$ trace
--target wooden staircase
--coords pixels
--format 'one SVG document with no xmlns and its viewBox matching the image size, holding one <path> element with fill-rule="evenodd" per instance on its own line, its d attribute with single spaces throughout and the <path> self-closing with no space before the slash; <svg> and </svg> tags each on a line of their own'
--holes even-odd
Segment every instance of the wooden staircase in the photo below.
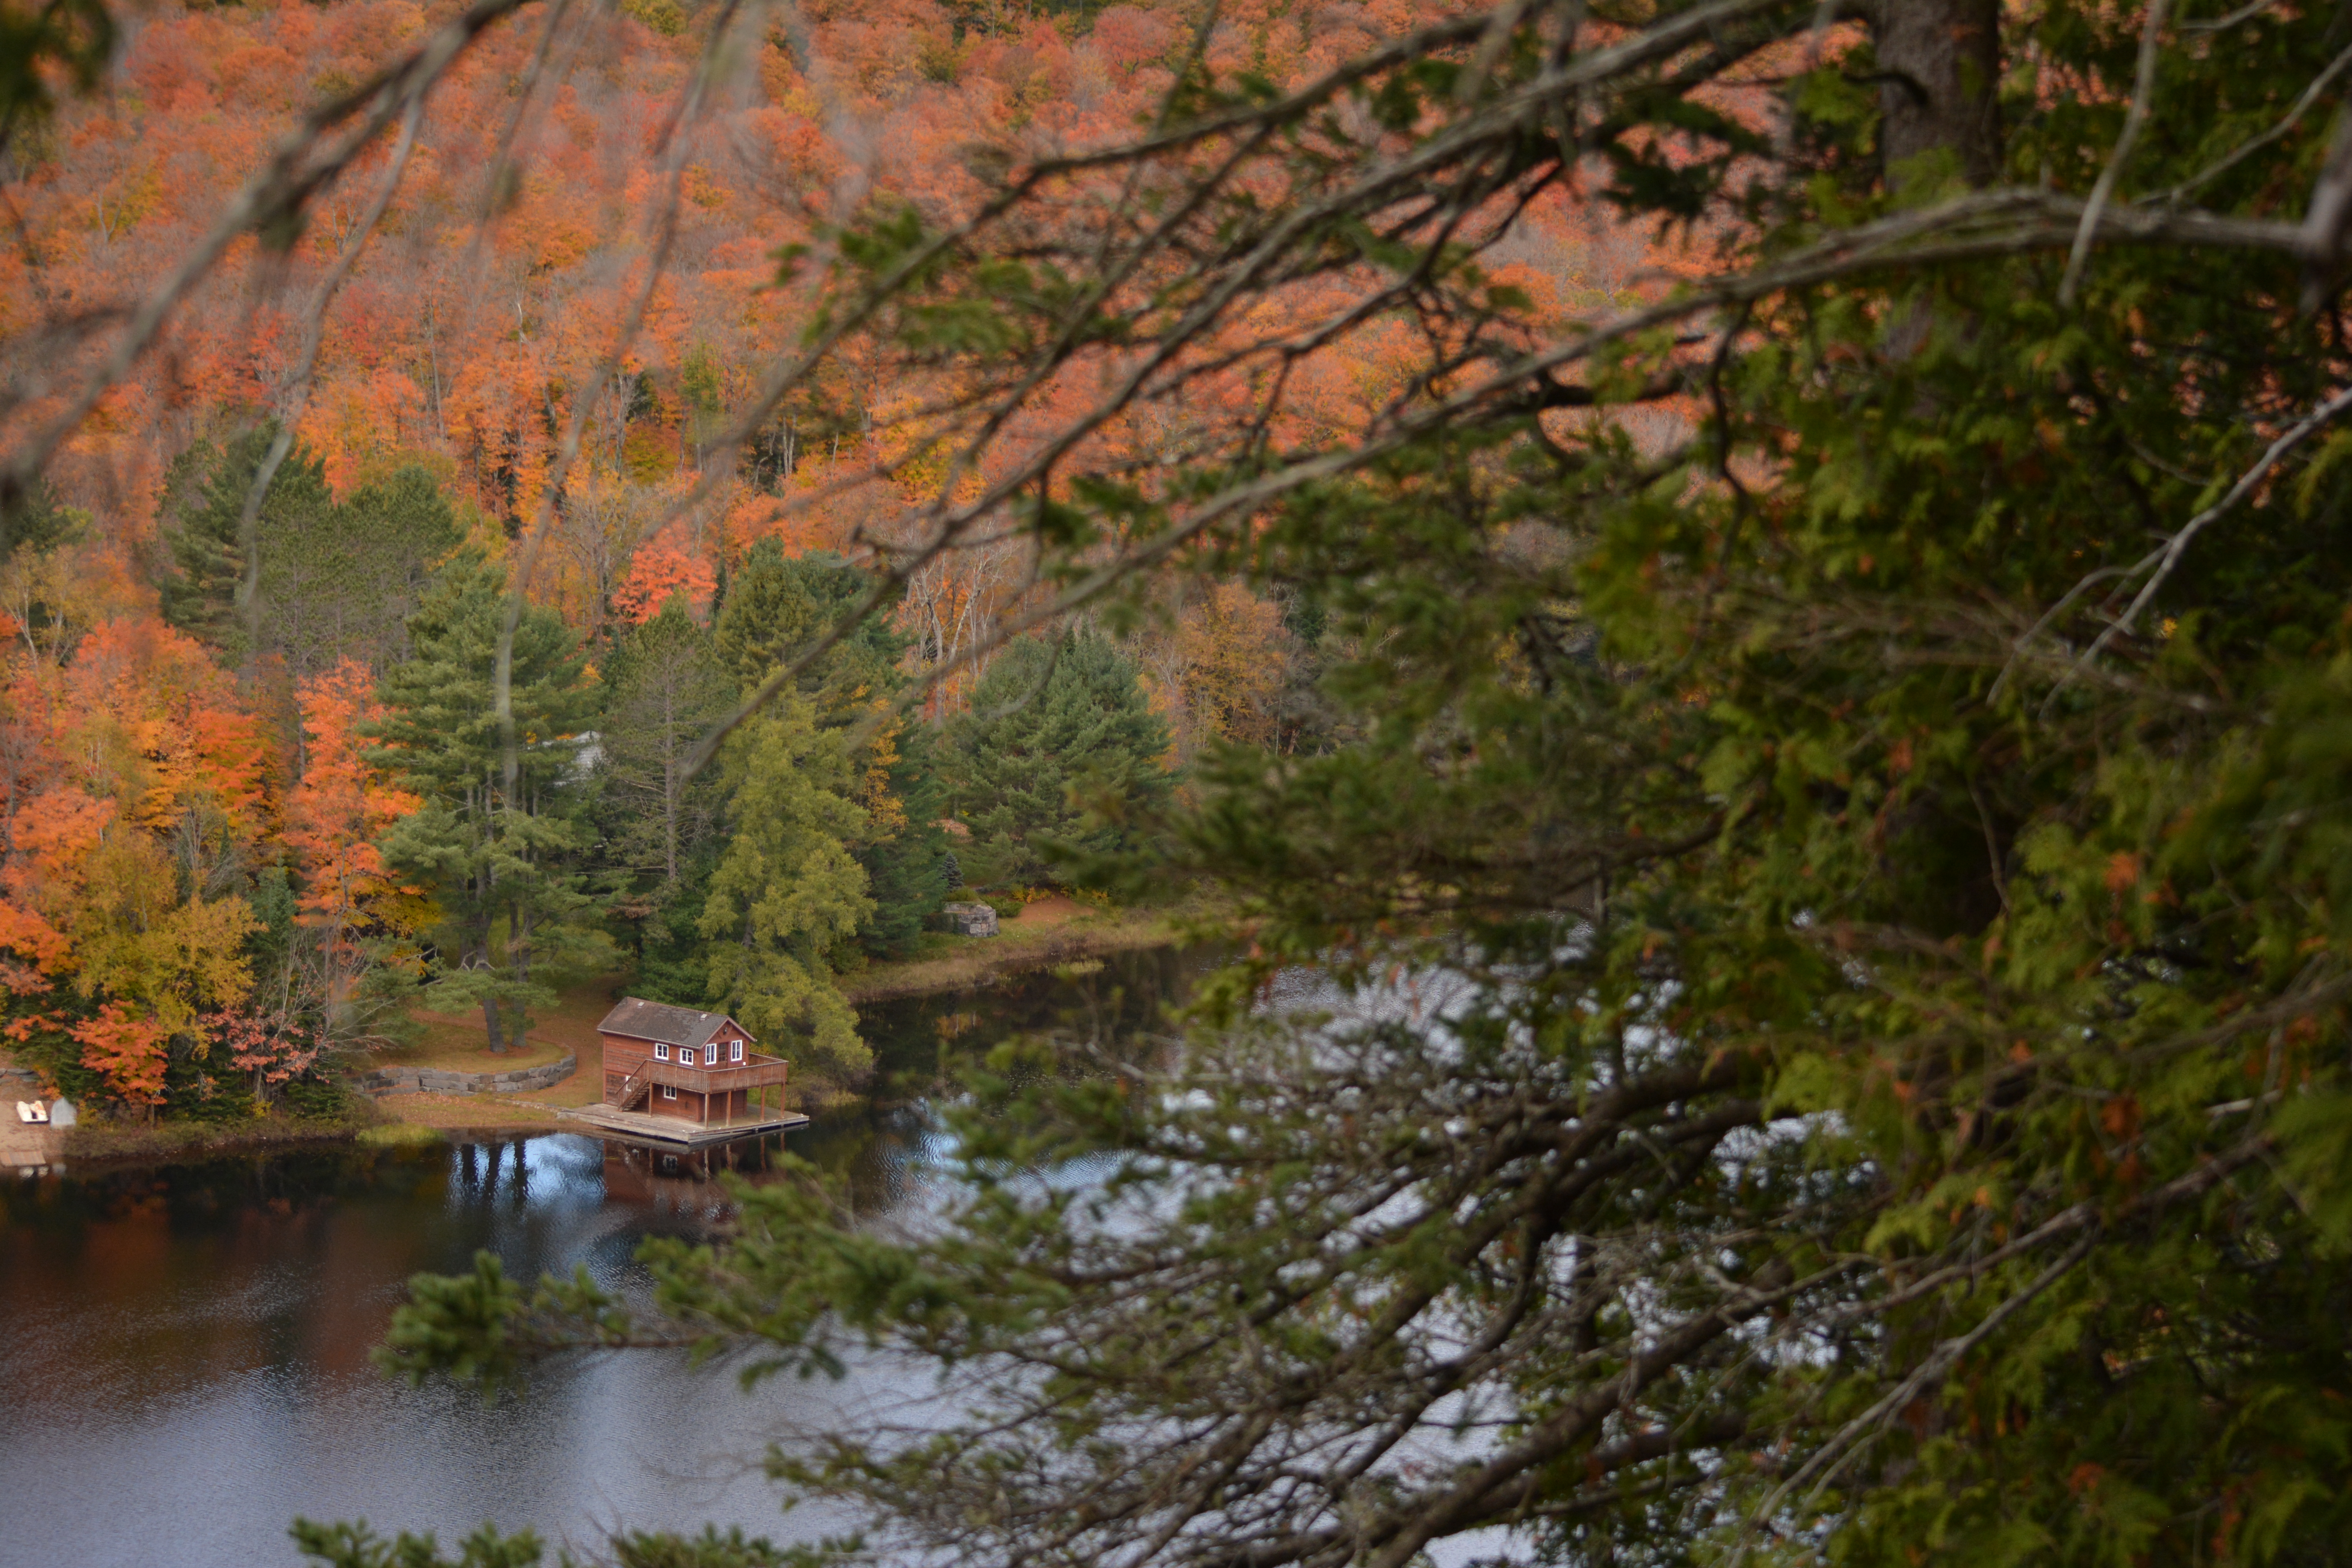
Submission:
<svg viewBox="0 0 2352 1568">
<path fill-rule="evenodd" d="M 614 1103 L 616 1109 L 627 1110 L 635 1109 L 640 1102 L 649 1100 L 652 1084 L 649 1062 L 625 1080 Z"/>
</svg>

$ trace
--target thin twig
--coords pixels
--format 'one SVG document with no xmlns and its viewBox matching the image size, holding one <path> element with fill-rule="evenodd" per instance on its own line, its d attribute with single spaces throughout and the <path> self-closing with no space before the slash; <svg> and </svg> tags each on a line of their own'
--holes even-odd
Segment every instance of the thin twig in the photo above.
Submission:
<svg viewBox="0 0 2352 1568">
<path fill-rule="evenodd" d="M 2298 98 L 2285 115 L 2265 132 L 2243 143 L 2218 162 L 2151 200 L 2172 205 L 2266 146 L 2285 136 L 2344 71 L 2352 68 L 2352 47 L 2339 53 Z"/>
<path fill-rule="evenodd" d="M 1933 1384 L 1938 1384 L 1965 1357 L 2088 1256 L 2101 1233 L 2094 1226 L 2019 1292 L 2006 1300 L 1968 1333 L 1943 1340 L 1901 1383 L 1839 1430 L 1794 1473 L 1775 1489 L 1755 1510 L 1732 1562 L 1744 1562 L 1755 1531 L 1763 1527 L 1790 1495 L 1809 1481 L 1815 1482 L 1808 1497 L 1817 1497 L 1859 1452 L 1862 1441 L 1912 1403 Z"/>
<path fill-rule="evenodd" d="M 2252 0 L 2249 4 L 2219 18 L 2203 21 L 2187 21 L 2180 24 L 2181 29 L 2187 32 L 2218 32 L 2231 28 L 2273 7 L 2279 0 Z"/>
<path fill-rule="evenodd" d="M 2069 308 L 2074 304 L 2095 232 L 2124 167 L 2135 148 L 2147 117 L 2160 51 L 2159 38 L 2169 0 L 2151 0 L 2139 46 L 2134 89 L 2122 133 L 2092 193 L 2083 215 L 2058 292 L 2060 306 Z"/>
<path fill-rule="evenodd" d="M 2105 628 L 2058 684 L 2061 689 L 2121 636 L 2128 635 L 2137 620 L 2177 567 L 2187 548 L 2206 527 L 2229 512 L 2258 486 L 2282 458 L 2315 433 L 2352 407 L 2352 387 L 2327 400 L 2274 440 L 2257 461 L 2245 470 L 2221 499 L 2196 515 L 2155 552 L 2122 574 L 2128 580 L 2152 569 L 2153 574 L 2121 616 Z"/>
</svg>

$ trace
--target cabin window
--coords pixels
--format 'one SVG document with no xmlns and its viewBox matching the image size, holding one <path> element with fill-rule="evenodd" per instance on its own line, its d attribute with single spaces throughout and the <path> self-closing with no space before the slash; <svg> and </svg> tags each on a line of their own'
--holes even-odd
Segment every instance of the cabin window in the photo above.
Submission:
<svg viewBox="0 0 2352 1568">
<path fill-rule="evenodd" d="M 663 1085 L 663 1096 L 665 1100 L 674 1100 L 677 1099 L 679 1093 L 674 1085 Z"/>
<path fill-rule="evenodd" d="M 740 1062 L 744 1059 L 744 1042 L 739 1039 L 730 1042 L 730 1061 Z"/>
<path fill-rule="evenodd" d="M 656 1059 L 665 1061 L 669 1060 L 669 1047 L 663 1043 L 656 1043 L 654 1048 Z"/>
<path fill-rule="evenodd" d="M 719 1047 L 715 1041 L 705 1047 L 705 1066 L 716 1066 L 719 1059 Z"/>
</svg>

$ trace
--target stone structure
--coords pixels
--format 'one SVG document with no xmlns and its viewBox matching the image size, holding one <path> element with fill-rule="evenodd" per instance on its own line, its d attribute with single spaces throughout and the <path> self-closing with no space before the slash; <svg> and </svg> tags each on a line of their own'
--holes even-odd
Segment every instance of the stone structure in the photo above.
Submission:
<svg viewBox="0 0 2352 1568">
<path fill-rule="evenodd" d="M 971 902 L 948 902 L 941 910 L 958 932 L 970 937 L 994 937 L 1000 933 L 999 917 L 995 910 L 986 903 Z"/>
<path fill-rule="evenodd" d="M 378 1068 L 355 1075 L 350 1081 L 360 1091 L 373 1095 L 431 1092 L 462 1094 L 529 1092 L 549 1088 L 572 1077 L 577 1067 L 576 1053 L 541 1067 L 499 1072 L 470 1073 L 399 1066 Z"/>
</svg>

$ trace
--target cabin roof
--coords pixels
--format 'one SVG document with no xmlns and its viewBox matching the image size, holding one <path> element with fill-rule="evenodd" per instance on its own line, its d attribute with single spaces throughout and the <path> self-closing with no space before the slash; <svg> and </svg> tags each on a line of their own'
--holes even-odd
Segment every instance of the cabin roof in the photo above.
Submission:
<svg viewBox="0 0 2352 1568">
<path fill-rule="evenodd" d="M 728 1016 L 628 997 L 618 1004 L 598 1026 L 599 1032 L 679 1046 L 699 1047 L 707 1043 L 725 1026 L 733 1022 Z"/>
</svg>

